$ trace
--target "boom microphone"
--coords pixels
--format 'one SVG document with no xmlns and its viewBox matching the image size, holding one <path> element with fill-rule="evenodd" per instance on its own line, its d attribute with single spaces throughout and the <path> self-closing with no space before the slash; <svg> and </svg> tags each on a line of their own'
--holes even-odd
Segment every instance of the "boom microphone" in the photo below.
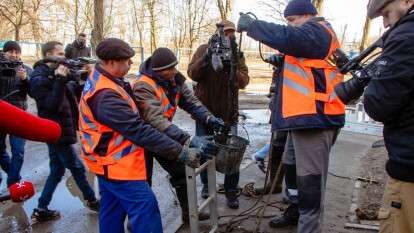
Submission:
<svg viewBox="0 0 414 233">
<path fill-rule="evenodd" d="M 5 133 L 14 135 L 23 138 L 34 141 L 53 143 L 57 142 L 61 135 L 61 127 L 55 122 L 46 119 L 40 118 L 32 114 L 26 112 L 4 101 L 0 100 L 0 131 Z"/>
</svg>

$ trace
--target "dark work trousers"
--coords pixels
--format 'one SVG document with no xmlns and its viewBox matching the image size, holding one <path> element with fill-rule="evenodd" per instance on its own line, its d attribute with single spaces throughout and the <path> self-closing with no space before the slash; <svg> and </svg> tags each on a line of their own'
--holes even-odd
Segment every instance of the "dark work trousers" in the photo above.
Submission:
<svg viewBox="0 0 414 233">
<path fill-rule="evenodd" d="M 78 157 L 73 145 L 65 145 L 65 146 L 53 144 L 48 144 L 49 156 L 50 173 L 47 179 L 41 195 L 39 199 L 38 207 L 41 208 L 47 208 L 47 207 L 52 199 L 53 194 L 57 186 L 61 180 L 64 174 L 66 169 L 69 169 L 77 185 L 82 193 L 85 200 L 90 201 L 94 201 L 96 200 L 94 191 L 89 184 L 86 177 L 86 171 L 84 166 Z"/>
<path fill-rule="evenodd" d="M 224 184 L 225 194 L 234 193 L 238 192 L 239 175 L 240 175 L 238 171 L 237 173 L 228 175 L 225 175 Z M 213 135 L 213 130 L 208 128 L 203 124 L 196 122 L 196 135 L 198 136 Z M 202 182 L 205 186 L 208 184 L 207 171 L 205 170 L 201 172 L 200 177 Z M 237 131 L 237 127 L 231 127 L 232 129 L 231 130 L 233 134 L 238 132 Z M 205 163 L 207 161 L 203 158 L 201 158 L 200 163 L 201 164 Z"/>
<path fill-rule="evenodd" d="M 24 154 L 25 140 L 21 138 L 11 135 L 9 135 L 10 148 L 11 152 L 11 159 L 8 154 L 6 148 L 6 140 L 7 134 L 0 133 L 0 165 L 4 172 L 8 173 L 7 183 L 7 187 L 21 180 L 20 172 L 23 165 L 24 158 Z"/>
<path fill-rule="evenodd" d="M 154 157 L 161 166 L 170 176 L 169 180 L 172 186 L 176 189 L 177 198 L 179 199 L 180 205 L 183 211 L 184 212 L 188 212 L 188 207 L 187 188 L 186 183 L 185 164 L 176 160 L 176 159 L 169 160 L 152 152 L 147 152 L 146 150 L 145 154 L 147 171 L 147 180 L 150 186 L 152 185 L 153 161 Z"/>
<path fill-rule="evenodd" d="M 331 149 L 335 142 L 339 131 L 338 129 L 307 129 L 303 130 L 293 130 L 288 132 L 287 142 L 283 159 L 283 164 L 291 164 L 293 161 L 296 166 L 297 176 L 298 204 L 300 216 L 298 226 L 298 233 L 320 233 L 322 225 L 324 208 L 324 201 L 329 161 L 329 156 Z"/>
<path fill-rule="evenodd" d="M 269 164 L 270 168 L 269 179 L 268 185 L 271 186 L 274 179 L 276 177 L 277 171 L 282 160 L 283 154 L 284 151 L 287 138 L 287 131 L 273 131 L 271 137 L 269 156 Z"/>
</svg>

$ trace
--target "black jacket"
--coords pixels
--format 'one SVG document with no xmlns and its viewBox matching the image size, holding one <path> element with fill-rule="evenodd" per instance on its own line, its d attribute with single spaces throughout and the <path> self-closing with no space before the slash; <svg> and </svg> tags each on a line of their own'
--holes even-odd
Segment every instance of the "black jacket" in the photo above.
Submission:
<svg viewBox="0 0 414 233">
<path fill-rule="evenodd" d="M 375 63 L 378 70 L 377 75 L 372 78 L 365 91 L 364 98 L 364 102 L 365 110 L 371 118 L 384 124 L 384 136 L 385 144 L 389 154 L 389 160 L 387 163 L 386 168 L 389 175 L 394 178 L 403 181 L 414 182 L 414 79 L 414 14 L 412 10 L 411 14 L 404 17 L 384 36 L 383 45 L 383 51 L 378 61 Z"/>
<path fill-rule="evenodd" d="M 67 45 L 65 49 L 65 57 L 69 59 L 75 59 L 79 57 L 91 57 L 91 50 L 90 48 L 80 44 L 75 40 L 73 43 Z"/>
<path fill-rule="evenodd" d="M 77 98 L 72 89 L 75 85 L 65 79 L 55 77 L 54 70 L 50 68 L 44 63 L 39 62 L 34 65 L 34 70 L 30 79 L 30 90 L 29 94 L 36 102 L 39 117 L 47 118 L 56 122 L 61 126 L 62 130 L 61 139 L 56 143 L 60 145 L 70 145 L 77 142 L 78 114 L 78 105 Z"/>
<path fill-rule="evenodd" d="M 21 80 L 17 77 L 12 77 L 0 75 L 0 98 L 2 98 L 8 95 L 10 95 L 8 97 L 4 99 L 7 102 L 11 104 L 24 110 L 28 109 L 27 108 L 27 96 L 29 89 L 29 79 Z M 23 64 L 23 68 L 26 70 L 27 76 L 28 78 L 33 70 L 29 67 Z M 18 92 L 14 94 L 10 94 L 15 91 L 19 91 Z"/>
</svg>

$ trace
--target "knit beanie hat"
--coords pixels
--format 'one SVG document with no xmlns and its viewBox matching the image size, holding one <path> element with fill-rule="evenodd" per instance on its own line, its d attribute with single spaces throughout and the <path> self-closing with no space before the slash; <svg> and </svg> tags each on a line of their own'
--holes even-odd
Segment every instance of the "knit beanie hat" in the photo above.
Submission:
<svg viewBox="0 0 414 233">
<path fill-rule="evenodd" d="M 3 52 L 6 52 L 14 50 L 21 52 L 21 48 L 19 44 L 17 42 L 13 41 L 8 41 L 4 44 L 3 48 Z"/>
<path fill-rule="evenodd" d="M 153 71 L 159 71 L 173 67 L 178 64 L 177 58 L 171 50 L 167 48 L 161 47 L 162 48 L 157 48 L 153 53 L 151 59 L 151 63 Z"/>
<path fill-rule="evenodd" d="M 310 0 L 294 0 L 290 1 L 285 9 L 284 13 L 284 17 L 287 18 L 288 16 L 297 15 L 317 15 L 318 12 L 317 11 L 313 4 L 312 4 Z"/>
</svg>

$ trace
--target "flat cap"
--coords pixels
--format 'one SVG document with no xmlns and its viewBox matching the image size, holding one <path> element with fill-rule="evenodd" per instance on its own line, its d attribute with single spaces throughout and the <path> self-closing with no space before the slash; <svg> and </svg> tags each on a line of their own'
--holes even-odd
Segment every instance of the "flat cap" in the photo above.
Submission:
<svg viewBox="0 0 414 233">
<path fill-rule="evenodd" d="M 380 16 L 380 11 L 389 3 L 393 1 L 394 0 L 370 0 L 367 7 L 367 14 L 370 19 L 372 19 L 376 18 Z"/>
<path fill-rule="evenodd" d="M 99 43 L 96 49 L 96 54 L 100 60 L 117 60 L 130 58 L 134 56 L 135 52 L 129 44 L 124 41 L 120 39 L 114 38 L 108 38 Z"/>
<path fill-rule="evenodd" d="M 236 29 L 235 24 L 232 22 L 228 20 L 223 20 L 219 23 L 222 24 L 224 26 L 224 30 L 233 30 L 235 31 Z"/>
</svg>

